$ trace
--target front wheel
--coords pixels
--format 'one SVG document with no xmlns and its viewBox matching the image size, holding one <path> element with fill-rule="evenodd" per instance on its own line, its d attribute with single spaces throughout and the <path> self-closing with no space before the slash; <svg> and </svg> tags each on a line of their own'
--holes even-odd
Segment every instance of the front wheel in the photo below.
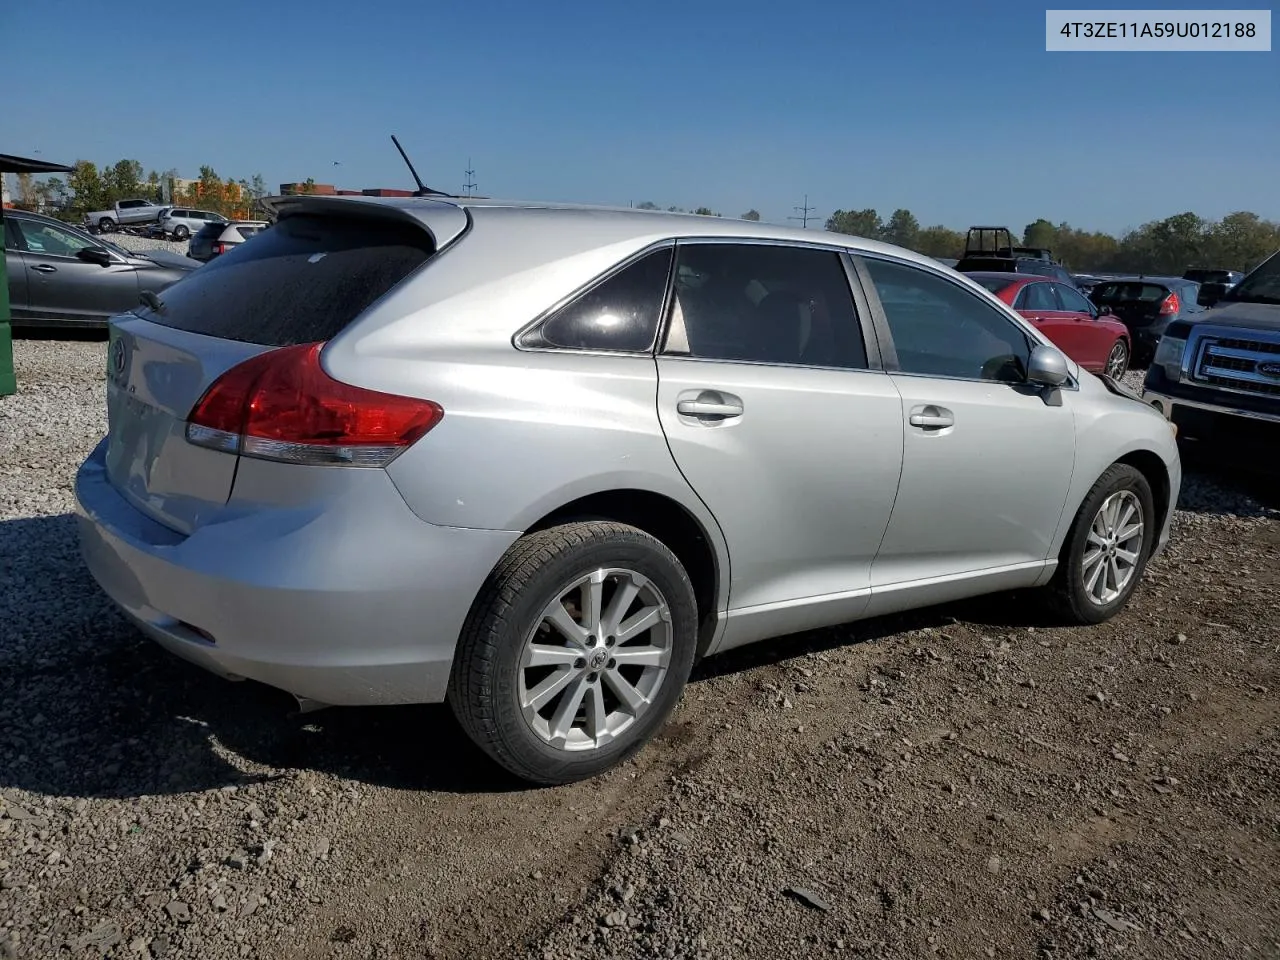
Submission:
<svg viewBox="0 0 1280 960">
<path fill-rule="evenodd" d="M 688 678 L 694 658 L 698 617 L 693 588 L 681 563 L 663 543 L 633 527 L 605 520 L 569 523 L 526 535 L 511 547 L 485 583 L 464 626 L 454 660 L 448 699 L 462 727 L 476 744 L 506 770 L 535 783 L 560 784 L 595 776 L 622 762 L 646 743 L 671 713 Z"/>
<path fill-rule="evenodd" d="M 1130 353 L 1127 345 L 1124 340 L 1118 339 L 1113 346 L 1108 356 L 1104 372 L 1114 380 L 1120 380 L 1128 370 Z"/>
<path fill-rule="evenodd" d="M 1067 621 L 1078 624 L 1095 624 L 1110 619 L 1123 608 L 1138 584 L 1150 554 L 1159 523 L 1149 483 L 1140 471 L 1126 464 L 1115 464 L 1103 473 L 1081 505 L 1064 546 L 1054 578 L 1049 587 L 1054 607 Z"/>
</svg>

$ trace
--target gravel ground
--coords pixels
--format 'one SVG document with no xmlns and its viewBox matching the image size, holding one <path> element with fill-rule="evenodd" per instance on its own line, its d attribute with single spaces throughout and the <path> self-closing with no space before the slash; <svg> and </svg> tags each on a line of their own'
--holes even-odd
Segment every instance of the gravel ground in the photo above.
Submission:
<svg viewBox="0 0 1280 960">
<path fill-rule="evenodd" d="M 166 239 L 142 237 L 119 233 L 103 235 L 104 239 L 128 250 L 135 252 L 143 252 L 156 249 L 165 250 L 185 255 L 190 240 L 177 241 Z"/>
<path fill-rule="evenodd" d="M 73 470 L 102 433 L 103 342 L 29 339 L 15 343 L 21 395 L 0 400 L 0 957 L 228 958 L 915 957 L 1280 957 L 1280 818 L 1277 642 L 1280 532 L 1273 487 L 1192 452 L 1171 550 L 1153 566 L 1128 612 L 1099 628 L 1068 630 L 1046 626 L 1025 598 L 1003 597 L 774 641 L 707 662 L 658 741 L 621 769 L 588 784 L 529 791 L 495 773 L 466 742 L 443 707 L 334 710 L 298 716 L 284 694 L 210 677 L 143 640 L 116 615 L 80 567 L 71 516 Z"/>
</svg>

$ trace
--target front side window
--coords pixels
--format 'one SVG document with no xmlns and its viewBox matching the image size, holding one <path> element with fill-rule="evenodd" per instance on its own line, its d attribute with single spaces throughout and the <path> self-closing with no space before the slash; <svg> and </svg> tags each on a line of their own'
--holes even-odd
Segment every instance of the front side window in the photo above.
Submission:
<svg viewBox="0 0 1280 960">
<path fill-rule="evenodd" d="M 1064 285 L 1057 285 L 1057 292 L 1062 304 L 1062 309 L 1066 311 L 1089 314 L 1095 312 L 1088 300 L 1075 288 Z"/>
<path fill-rule="evenodd" d="M 846 273 L 839 253 L 810 248 L 738 243 L 698 243 L 678 246 L 675 285 L 670 330 L 665 347 L 666 353 L 702 359 L 862 369 L 868 362 Z"/>
<path fill-rule="evenodd" d="M 93 241 L 58 227 L 49 224 L 27 221 L 15 221 L 15 225 L 24 239 L 27 251 L 31 253 L 65 257 L 76 257 L 80 250 L 98 245 Z"/>
<path fill-rule="evenodd" d="M 1026 334 L 997 308 L 954 283 L 914 266 L 867 258 L 866 267 L 875 286 L 894 343 L 901 372 L 918 375 L 1017 382 L 1024 382 L 1032 344 Z"/>
<path fill-rule="evenodd" d="M 652 347 L 658 326 L 669 273 L 672 252 L 669 247 L 645 255 L 598 283 L 557 311 L 520 339 L 521 346 L 532 347 L 595 350 L 615 352 L 648 352 Z"/>
</svg>

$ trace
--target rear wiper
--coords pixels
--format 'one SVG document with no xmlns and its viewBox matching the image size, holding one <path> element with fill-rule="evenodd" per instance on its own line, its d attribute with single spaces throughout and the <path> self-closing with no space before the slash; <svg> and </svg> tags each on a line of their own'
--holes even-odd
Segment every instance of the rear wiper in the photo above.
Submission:
<svg viewBox="0 0 1280 960">
<path fill-rule="evenodd" d="M 165 311 L 165 306 L 162 300 L 151 290 L 145 290 L 140 293 L 140 302 L 155 312 L 163 315 Z"/>
</svg>

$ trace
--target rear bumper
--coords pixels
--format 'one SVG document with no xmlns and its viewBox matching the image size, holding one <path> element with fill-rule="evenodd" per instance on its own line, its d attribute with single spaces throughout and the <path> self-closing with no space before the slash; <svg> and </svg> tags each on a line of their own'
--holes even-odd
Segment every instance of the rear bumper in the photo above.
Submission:
<svg viewBox="0 0 1280 960">
<path fill-rule="evenodd" d="M 518 533 L 430 526 L 411 513 L 382 471 L 365 471 L 354 495 L 319 506 L 256 511 L 203 526 L 187 537 L 153 521 L 131 505 L 106 479 L 104 440 L 79 469 L 75 486 L 81 549 L 88 568 L 103 590 L 149 637 L 177 655 L 224 677 L 253 679 L 325 705 L 365 705 L 443 701 L 457 638 L 479 586 Z"/>
</svg>

